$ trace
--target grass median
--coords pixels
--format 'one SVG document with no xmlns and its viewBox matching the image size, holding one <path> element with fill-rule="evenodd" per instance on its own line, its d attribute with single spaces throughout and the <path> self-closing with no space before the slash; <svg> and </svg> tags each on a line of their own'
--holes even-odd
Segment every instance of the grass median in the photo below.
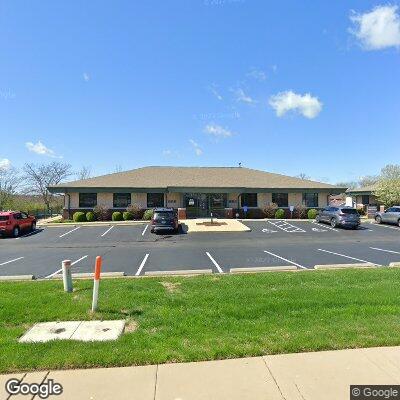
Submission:
<svg viewBox="0 0 400 400">
<path fill-rule="evenodd" d="M 219 359 L 267 354 L 378 346 L 400 345 L 400 269 L 376 269 L 252 274 L 248 275 L 215 275 L 195 277 L 177 277 L 103 280 L 100 285 L 99 312 L 92 316 L 89 311 L 91 303 L 92 281 L 82 280 L 74 282 L 75 293 L 63 293 L 61 281 L 23 282 L 0 282 L 0 372 L 12 372 L 22 370 L 117 366 Z M 20 344 L 17 339 L 36 322 L 81 319 L 128 319 L 128 331 L 116 342 L 90 343 L 63 341 L 35 344 Z"/>
</svg>

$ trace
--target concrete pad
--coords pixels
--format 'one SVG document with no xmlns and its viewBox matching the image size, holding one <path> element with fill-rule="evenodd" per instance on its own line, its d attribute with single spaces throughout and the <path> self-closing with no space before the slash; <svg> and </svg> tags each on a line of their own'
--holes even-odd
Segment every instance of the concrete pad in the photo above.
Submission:
<svg viewBox="0 0 400 400">
<path fill-rule="evenodd" d="M 87 341 L 103 341 L 116 340 L 120 337 L 123 332 L 125 325 L 125 320 L 114 320 L 112 321 L 82 321 L 78 328 L 74 332 L 71 337 L 72 340 Z"/>
<path fill-rule="evenodd" d="M 168 364 L 159 366 L 157 377 L 157 383 L 155 400 L 174 400 L 178 399 L 185 400 L 219 400 L 223 399 L 236 400 L 283 400 L 279 390 L 261 357 L 249 358 L 182 364 Z"/>
<path fill-rule="evenodd" d="M 354 263 L 352 264 L 330 264 L 316 265 L 315 264 L 314 269 L 320 270 L 329 269 L 335 269 L 354 268 L 374 268 L 377 266 L 376 265 L 368 263 Z"/>
<path fill-rule="evenodd" d="M 22 378 L 26 375 L 23 373 L 16 373 L 14 374 L 0 375 L 0 400 L 7 400 L 10 396 L 6 391 L 6 390 L 5 386 L 7 381 L 11 379 L 15 379 L 22 380 Z"/>
<path fill-rule="evenodd" d="M 28 383 L 30 384 L 35 383 L 39 384 L 43 383 L 48 373 L 48 371 L 37 371 L 39 372 L 35 372 L 27 373 L 22 380 L 23 383 Z M 20 394 L 22 395 L 15 395 L 10 398 L 13 400 L 26 400 L 31 397 L 29 396 L 24 395 Z"/>
<path fill-rule="evenodd" d="M 244 267 L 230 268 L 230 272 L 233 273 L 248 273 L 267 272 L 288 271 L 298 271 L 297 267 L 293 265 L 288 265 L 290 266 L 276 266 L 254 267 L 250 267 L 248 268 Z"/>
<path fill-rule="evenodd" d="M 147 276 L 162 276 L 181 275 L 196 275 L 207 274 L 211 274 L 213 273 L 212 269 L 196 269 L 194 270 L 176 270 L 156 271 L 146 271 L 145 274 Z"/>
<path fill-rule="evenodd" d="M 391 267 L 400 268 L 400 262 L 390 262 L 389 267 Z"/>
<path fill-rule="evenodd" d="M 351 384 L 366 384 L 370 385 L 379 384 L 400 384 L 400 377 L 397 370 L 396 378 L 369 359 L 364 353 L 369 349 L 353 349 L 351 350 L 332 351 L 283 355 L 265 356 L 264 359 L 269 369 L 275 378 L 284 398 L 294 400 L 333 400 L 349 398 L 349 388 Z"/>
<path fill-rule="evenodd" d="M 234 219 L 218 219 L 214 218 L 214 221 L 218 223 L 222 223 L 222 225 L 212 225 L 214 226 L 198 225 L 206 222 L 210 222 L 210 218 L 203 219 L 192 219 L 179 221 L 181 222 L 182 230 L 187 233 L 200 232 L 246 232 L 251 231 L 251 229 L 239 221 Z"/>
<path fill-rule="evenodd" d="M 73 334 L 78 327 L 81 323 L 81 321 L 64 321 L 60 322 L 53 322 L 37 323 L 22 336 L 18 341 L 22 343 L 37 342 L 47 342 L 52 340 L 63 339 L 70 339 Z"/>
<path fill-rule="evenodd" d="M 32 275 L 15 275 L 13 276 L 0 276 L 0 281 L 11 281 L 28 280 L 33 280 L 34 278 L 34 276 Z"/>
<path fill-rule="evenodd" d="M 154 400 L 154 395 L 157 366 L 152 366 L 129 367 L 123 368 L 106 368 L 79 370 L 59 371 L 50 372 L 48 379 L 52 379 L 63 386 L 63 393 L 56 399 L 65 400 L 76 400 L 81 399 L 90 400 L 108 400 L 112 399 L 125 400 L 139 399 L 142 400 Z"/>
</svg>

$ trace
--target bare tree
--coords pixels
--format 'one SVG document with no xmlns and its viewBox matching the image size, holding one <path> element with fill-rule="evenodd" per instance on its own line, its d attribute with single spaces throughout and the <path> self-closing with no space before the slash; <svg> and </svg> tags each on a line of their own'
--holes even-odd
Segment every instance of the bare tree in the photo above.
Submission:
<svg viewBox="0 0 400 400">
<path fill-rule="evenodd" d="M 122 170 L 123 170 L 121 165 L 119 164 L 115 166 L 115 168 L 114 172 L 117 173 L 122 172 Z"/>
<path fill-rule="evenodd" d="M 302 172 L 302 174 L 301 172 L 298 176 L 297 174 L 297 177 L 303 180 L 309 180 L 310 178 L 307 174 Z"/>
<path fill-rule="evenodd" d="M 379 178 L 378 176 L 364 176 L 359 179 L 359 186 L 362 187 L 375 185 Z"/>
<path fill-rule="evenodd" d="M 52 185 L 56 185 L 67 178 L 67 177 L 72 175 L 71 169 L 71 165 L 69 164 L 57 161 L 54 161 L 48 164 L 40 164 L 38 165 L 30 163 L 25 164 L 23 168 L 26 190 L 27 193 L 41 196 L 45 204 L 48 211 L 50 211 L 50 206 L 53 199 L 53 194 L 48 191 L 48 187 Z"/>
<path fill-rule="evenodd" d="M 92 170 L 90 166 L 82 166 L 82 167 L 76 174 L 77 178 L 80 180 L 82 180 L 90 178 L 92 173 Z"/>
<path fill-rule="evenodd" d="M 12 168 L 0 168 L 0 211 L 6 207 L 10 207 L 13 198 L 21 184 L 21 176 L 15 168 L 11 167 Z"/>
</svg>

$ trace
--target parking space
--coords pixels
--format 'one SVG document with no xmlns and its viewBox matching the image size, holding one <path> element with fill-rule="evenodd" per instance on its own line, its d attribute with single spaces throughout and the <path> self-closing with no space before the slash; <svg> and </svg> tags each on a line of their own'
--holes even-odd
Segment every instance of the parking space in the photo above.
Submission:
<svg viewBox="0 0 400 400">
<path fill-rule="evenodd" d="M 96 255 L 103 256 L 103 270 L 109 272 L 124 272 L 128 275 L 143 275 L 152 271 L 178 271 L 211 269 L 215 273 L 227 273 L 233 268 L 295 267 L 299 269 L 312 268 L 317 264 L 336 264 L 369 263 L 378 266 L 385 266 L 392 262 L 400 262 L 400 229 L 394 226 L 364 224 L 357 230 L 332 228 L 328 225 L 314 223 L 307 221 L 243 221 L 251 228 L 251 232 L 204 233 L 155 235 L 150 232 L 148 223 L 125 225 L 72 226 L 48 227 L 23 236 L 18 239 L 6 238 L 0 239 L 0 275 L 19 275 L 32 274 L 38 278 L 46 278 L 60 270 L 62 260 L 69 259 L 73 262 L 73 271 L 78 272 L 92 272 Z"/>
</svg>

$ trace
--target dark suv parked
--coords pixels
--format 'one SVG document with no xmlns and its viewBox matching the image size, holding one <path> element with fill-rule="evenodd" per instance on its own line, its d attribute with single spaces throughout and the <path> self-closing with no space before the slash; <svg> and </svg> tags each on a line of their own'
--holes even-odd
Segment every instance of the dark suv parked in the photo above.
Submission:
<svg viewBox="0 0 400 400">
<path fill-rule="evenodd" d="M 177 233 L 179 229 L 179 224 L 177 215 L 174 209 L 170 208 L 155 208 L 154 211 L 153 217 L 151 221 L 151 233 L 157 233 L 158 231 L 169 230 Z"/>
<path fill-rule="evenodd" d="M 320 211 L 316 218 L 316 222 L 324 222 L 329 223 L 333 228 L 339 225 L 349 227 L 353 229 L 357 229 L 360 224 L 360 218 L 359 214 L 355 208 L 347 207 L 337 207 L 329 206 Z"/>
</svg>

